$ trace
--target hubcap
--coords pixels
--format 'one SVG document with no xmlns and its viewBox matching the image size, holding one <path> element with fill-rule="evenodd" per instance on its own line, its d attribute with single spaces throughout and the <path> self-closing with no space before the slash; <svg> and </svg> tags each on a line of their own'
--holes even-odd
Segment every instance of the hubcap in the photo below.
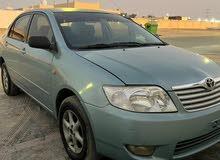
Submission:
<svg viewBox="0 0 220 160">
<path fill-rule="evenodd" d="M 7 89 L 8 91 L 9 83 L 8 85 L 9 81 L 7 72 L 5 68 L 3 68 L 3 74 L 2 72 L 3 76 L 2 74 L 3 78 L 3 85 L 6 91 Z"/>
<path fill-rule="evenodd" d="M 79 120 L 79 119 L 75 113 L 70 110 L 66 110 L 63 117 L 63 130 L 66 141 L 68 145 L 72 152 L 76 153 L 77 154 L 81 153 L 81 152 L 83 149 L 84 144 L 83 133 L 82 126 Z"/>
</svg>

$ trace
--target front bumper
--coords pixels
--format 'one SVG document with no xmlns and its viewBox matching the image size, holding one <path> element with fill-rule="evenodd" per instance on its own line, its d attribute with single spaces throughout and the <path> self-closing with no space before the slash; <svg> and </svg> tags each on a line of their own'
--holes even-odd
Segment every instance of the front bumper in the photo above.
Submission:
<svg viewBox="0 0 220 160">
<path fill-rule="evenodd" d="M 219 126 L 213 128 L 212 122 L 220 118 L 220 105 L 214 107 L 203 111 L 189 113 L 181 109 L 176 113 L 162 113 L 158 114 L 140 113 L 135 113 L 122 110 L 110 105 L 103 108 L 99 108 L 88 104 L 85 105 L 88 112 L 94 135 L 96 142 L 98 152 L 111 158 L 118 160 L 140 160 L 179 159 L 191 155 L 207 148 L 219 142 L 220 142 L 220 132 L 203 142 L 177 152 L 176 147 L 179 142 L 191 141 L 194 142 L 197 137 L 204 136 L 216 131 Z M 142 157 L 136 156 L 128 152 L 125 147 L 127 144 L 139 146 L 156 146 L 154 154 L 149 157 Z"/>
</svg>

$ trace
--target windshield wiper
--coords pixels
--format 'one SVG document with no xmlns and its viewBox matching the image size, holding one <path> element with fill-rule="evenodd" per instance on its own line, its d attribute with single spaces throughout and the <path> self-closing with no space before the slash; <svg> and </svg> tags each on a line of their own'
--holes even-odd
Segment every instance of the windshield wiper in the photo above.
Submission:
<svg viewBox="0 0 220 160">
<path fill-rule="evenodd" d="M 136 47 L 149 46 L 153 46 L 166 45 L 168 44 L 162 43 L 147 43 L 131 42 L 116 42 L 114 43 L 103 43 L 91 45 L 89 45 L 77 48 L 78 49 L 98 49 L 111 48 L 126 47 Z"/>
<path fill-rule="evenodd" d="M 116 42 L 114 43 L 103 43 L 91 45 L 89 45 L 77 48 L 78 49 L 97 49 L 110 48 L 125 47 L 138 47 L 143 45 L 141 43 L 133 42 Z"/>
<path fill-rule="evenodd" d="M 109 45 L 117 47 L 122 47 L 120 46 L 125 47 L 138 47 L 144 45 L 142 43 L 134 42 L 117 42 L 113 43 L 109 44 Z"/>
<path fill-rule="evenodd" d="M 146 43 L 132 42 L 114 42 L 116 43 L 112 43 L 108 45 L 114 46 L 118 46 L 118 47 L 122 46 L 129 47 L 135 47 L 150 46 L 164 46 L 169 44 L 163 43 Z"/>
<path fill-rule="evenodd" d="M 102 43 L 98 44 L 90 45 L 79 47 L 76 49 L 99 49 L 106 48 L 110 48 L 112 47 L 108 44 Z"/>
<path fill-rule="evenodd" d="M 144 43 L 143 46 L 165 46 L 169 44 L 166 43 Z"/>
</svg>

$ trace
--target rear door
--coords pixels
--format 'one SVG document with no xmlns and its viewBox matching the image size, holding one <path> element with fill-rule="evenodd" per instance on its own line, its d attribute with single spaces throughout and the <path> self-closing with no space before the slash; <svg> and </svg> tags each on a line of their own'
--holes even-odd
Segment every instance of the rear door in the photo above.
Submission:
<svg viewBox="0 0 220 160">
<path fill-rule="evenodd" d="M 42 104 L 48 108 L 50 111 L 51 97 L 51 78 L 52 62 L 54 55 L 55 51 L 51 50 L 39 49 L 30 47 L 28 44 L 25 47 L 25 60 L 24 64 L 25 68 L 22 70 L 22 74 L 26 77 L 27 81 L 26 82 L 28 89 L 31 94 L 35 98 Z M 55 43 L 54 35 L 49 21 L 46 15 L 44 14 L 39 13 L 35 13 L 31 22 L 28 36 L 27 40 L 28 39 L 33 36 L 44 36 L 48 38 L 51 43 Z"/>
<path fill-rule="evenodd" d="M 6 62 L 7 68 L 11 77 L 13 81 L 21 87 L 24 88 L 24 76 L 22 73 L 23 68 L 25 67 L 24 64 L 24 57 L 26 42 L 28 26 L 30 22 L 32 14 L 26 14 L 18 17 L 12 25 L 6 38 L 5 38 L 3 51 L 2 53 L 4 58 Z"/>
</svg>

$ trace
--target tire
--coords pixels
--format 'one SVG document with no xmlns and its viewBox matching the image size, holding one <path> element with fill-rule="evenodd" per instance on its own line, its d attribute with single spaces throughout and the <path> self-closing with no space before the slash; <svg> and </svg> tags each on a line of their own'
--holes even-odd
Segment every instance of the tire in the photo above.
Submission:
<svg viewBox="0 0 220 160">
<path fill-rule="evenodd" d="M 7 69 L 6 65 L 4 62 L 1 67 L 1 75 L 2 85 L 5 93 L 9 96 L 15 96 L 19 94 L 20 92 L 19 88 L 12 82 L 8 72 Z"/>
<path fill-rule="evenodd" d="M 69 156 L 72 160 L 97 160 L 96 148 L 92 131 L 89 121 L 84 111 L 82 106 L 78 100 L 75 96 L 72 96 L 67 98 L 62 102 L 59 114 L 59 127 L 62 140 L 66 151 Z"/>
</svg>

